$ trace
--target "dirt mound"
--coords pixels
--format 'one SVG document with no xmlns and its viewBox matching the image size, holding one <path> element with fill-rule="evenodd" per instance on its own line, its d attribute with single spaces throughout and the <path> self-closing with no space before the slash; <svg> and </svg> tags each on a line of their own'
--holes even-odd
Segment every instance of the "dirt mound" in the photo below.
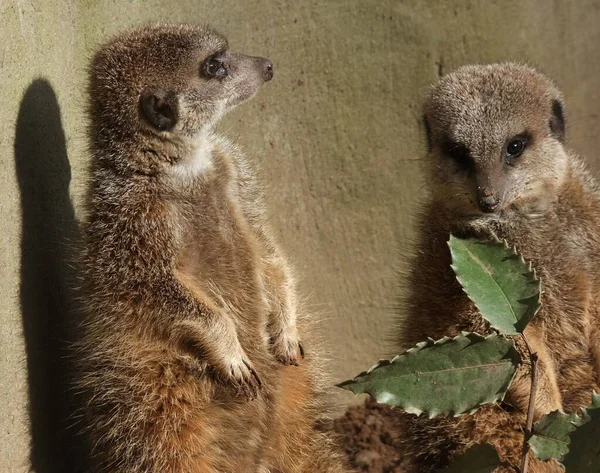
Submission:
<svg viewBox="0 0 600 473">
<path fill-rule="evenodd" d="M 406 470 L 402 467 L 402 459 L 400 453 L 400 439 L 402 428 L 400 417 L 396 411 L 386 405 L 379 404 L 369 399 L 365 404 L 351 407 L 344 416 L 334 421 L 334 429 L 339 436 L 339 440 L 342 448 L 349 457 L 351 465 L 360 472 L 377 473 L 405 473 Z"/>
</svg>

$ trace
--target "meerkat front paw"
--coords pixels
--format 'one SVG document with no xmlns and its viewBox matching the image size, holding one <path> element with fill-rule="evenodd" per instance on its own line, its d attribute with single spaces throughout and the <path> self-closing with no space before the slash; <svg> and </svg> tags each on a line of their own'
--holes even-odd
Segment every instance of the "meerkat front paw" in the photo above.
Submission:
<svg viewBox="0 0 600 473">
<path fill-rule="evenodd" d="M 249 360 L 242 358 L 238 361 L 230 364 L 229 375 L 232 383 L 236 389 L 238 396 L 243 396 L 252 399 L 256 398 L 262 386 L 261 381 L 256 371 Z"/>
<path fill-rule="evenodd" d="M 305 354 L 303 345 L 299 338 L 298 334 L 296 330 L 286 330 L 282 329 L 271 339 L 271 350 L 276 359 L 284 365 L 292 365 L 299 366 L 299 359 L 304 358 Z"/>
<path fill-rule="evenodd" d="M 238 396 L 242 396 L 250 400 L 254 399 L 257 397 L 262 385 L 261 381 L 257 373 L 252 364 L 243 352 L 242 353 L 217 363 L 211 364 L 217 375 L 217 377 L 234 388 Z"/>
</svg>

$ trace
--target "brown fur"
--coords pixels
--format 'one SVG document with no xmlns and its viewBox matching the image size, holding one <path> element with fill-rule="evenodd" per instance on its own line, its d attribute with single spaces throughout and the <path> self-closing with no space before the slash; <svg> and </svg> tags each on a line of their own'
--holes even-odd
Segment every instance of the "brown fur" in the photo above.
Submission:
<svg viewBox="0 0 600 473">
<path fill-rule="evenodd" d="M 319 413 L 318 361 L 310 344 L 303 360 L 296 322 L 296 297 L 291 271 L 269 232 L 258 186 L 249 163 L 231 144 L 213 134 L 212 125 L 228 110 L 251 97 L 268 79 L 268 61 L 232 52 L 219 34 L 194 26 L 155 25 L 123 34 L 101 48 L 94 58 L 90 73 L 90 135 L 92 160 L 83 257 L 85 319 L 82 338 L 76 351 L 81 373 L 79 386 L 86 403 L 83 415 L 92 449 L 91 471 L 118 473 L 268 473 L 347 472 L 326 436 L 314 429 Z M 221 78 L 203 75 L 205 61 L 215 54 L 227 62 L 228 76 Z M 306 334 L 306 323 L 301 322 L 300 331 Z"/>
<path fill-rule="evenodd" d="M 592 389 L 598 389 L 599 349 L 597 305 L 600 294 L 600 195 L 596 185 L 578 158 L 564 148 L 561 95 L 548 79 L 530 68 L 513 64 L 466 66 L 444 78 L 433 88 L 425 105 L 425 117 L 429 132 L 428 176 L 432 196 L 420 219 L 418 250 L 412 266 L 400 347 L 404 350 L 429 337 L 436 339 L 465 331 L 490 332 L 489 328 L 462 290 L 451 268 L 447 241 L 450 233 L 484 238 L 497 237 L 507 239 L 534 266 L 543 283 L 542 308 L 525 332 L 533 349 L 540 357 L 540 384 L 536 399 L 536 418 L 555 409 L 574 411 L 590 402 Z M 408 431 L 406 445 L 416 473 L 431 472 L 447 463 L 448 459 L 478 442 L 491 442 L 499 451 L 503 459 L 515 465 L 520 463 L 523 429 L 530 387 L 528 369 L 523 367 L 501 406 L 487 406 L 470 417 L 428 419 L 405 415 Z M 509 164 L 505 161 L 506 144 L 517 135 L 528 135 L 528 143 L 523 153 Z M 479 210 L 477 187 L 485 188 L 499 203 L 494 211 Z M 561 472 L 557 464 L 532 461 L 530 471 L 536 473 Z M 462 143 L 470 152 L 462 164 L 448 151 Z M 508 466 L 496 471 L 513 472 Z"/>
</svg>

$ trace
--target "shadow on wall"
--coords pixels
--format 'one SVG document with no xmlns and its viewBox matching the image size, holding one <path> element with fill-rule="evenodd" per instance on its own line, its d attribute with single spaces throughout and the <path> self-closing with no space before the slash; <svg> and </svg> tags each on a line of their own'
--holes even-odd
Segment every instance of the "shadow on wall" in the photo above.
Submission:
<svg viewBox="0 0 600 473">
<path fill-rule="evenodd" d="M 32 470 L 37 473 L 74 473 L 82 469 L 81 449 L 73 428 L 72 401 L 67 393 L 73 370 L 67 354 L 68 342 L 71 338 L 76 312 L 71 290 L 75 276 L 67 249 L 70 242 L 76 241 L 77 229 L 73 207 L 69 196 L 70 168 L 57 98 L 50 84 L 45 79 L 37 79 L 29 86 L 21 102 L 16 128 L 15 153 L 16 177 L 20 186 L 22 217 L 20 300 L 27 358 Z"/>
</svg>

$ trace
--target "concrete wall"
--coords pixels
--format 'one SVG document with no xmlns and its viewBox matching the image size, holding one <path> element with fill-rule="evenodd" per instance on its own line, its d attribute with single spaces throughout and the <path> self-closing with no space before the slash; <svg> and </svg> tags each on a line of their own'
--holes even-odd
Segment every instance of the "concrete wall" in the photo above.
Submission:
<svg viewBox="0 0 600 473">
<path fill-rule="evenodd" d="M 414 210 L 425 195 L 417 164 L 424 151 L 419 107 L 425 88 L 441 74 L 467 63 L 513 59 L 529 62 L 553 76 L 566 94 L 570 142 L 580 152 L 595 160 L 600 139 L 598 128 L 600 104 L 600 2 L 588 0 L 429 1 L 355 0 L 341 1 L 229 0 L 111 1 L 75 0 L 0 0 L 0 223 L 0 472 L 24 472 L 31 460 L 37 473 L 72 471 L 60 420 L 68 408 L 62 395 L 63 338 L 70 307 L 65 281 L 69 276 L 63 243 L 73 237 L 86 160 L 83 118 L 85 68 L 92 49 L 111 34 L 129 26 L 152 20 L 210 23 L 227 35 L 233 48 L 271 58 L 275 65 L 275 78 L 254 100 L 227 118 L 221 129 L 235 139 L 263 166 L 275 228 L 302 278 L 300 286 L 310 308 L 320 314 L 322 333 L 330 348 L 333 378 L 340 381 L 356 373 L 389 351 L 383 341 L 391 331 L 394 301 L 401 285 L 394 269 L 401 266 L 401 248 L 411 239 Z M 33 413 L 28 422 L 28 399 Z M 340 404 L 351 399 L 340 395 Z"/>
</svg>

